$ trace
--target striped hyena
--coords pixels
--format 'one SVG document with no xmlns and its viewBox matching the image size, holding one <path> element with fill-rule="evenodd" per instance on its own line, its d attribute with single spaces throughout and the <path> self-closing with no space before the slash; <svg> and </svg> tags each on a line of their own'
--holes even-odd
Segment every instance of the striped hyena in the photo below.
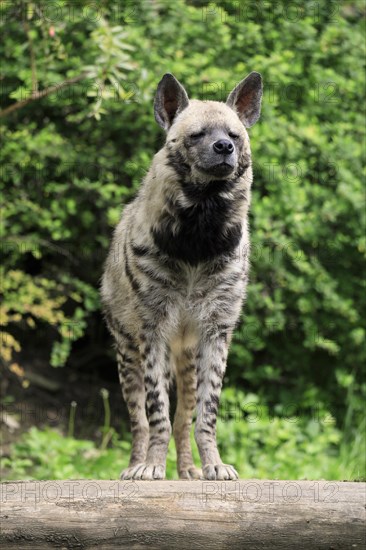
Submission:
<svg viewBox="0 0 366 550">
<path fill-rule="evenodd" d="M 237 479 L 234 467 L 222 463 L 216 444 L 216 418 L 229 345 L 245 294 L 249 266 L 248 253 L 249 243 L 248 214 L 252 176 L 250 143 L 246 129 L 259 119 L 262 90 L 261 74 L 253 72 L 233 89 L 226 102 L 189 100 L 185 88 L 170 74 L 166 74 L 159 84 L 154 105 L 156 122 L 167 131 L 165 146 L 156 154 L 137 196 L 124 210 L 123 217 L 115 231 L 102 279 L 101 296 L 107 323 L 116 343 L 119 376 L 130 417 L 133 441 L 129 467 L 120 474 L 122 479 L 163 479 L 165 475 L 167 449 L 172 430 L 169 418 L 169 391 L 172 380 L 176 379 L 177 405 L 173 426 L 179 477 L 185 479 Z M 202 473 L 193 463 L 190 439 L 192 415 L 196 407 L 195 436 L 202 464 Z"/>
</svg>

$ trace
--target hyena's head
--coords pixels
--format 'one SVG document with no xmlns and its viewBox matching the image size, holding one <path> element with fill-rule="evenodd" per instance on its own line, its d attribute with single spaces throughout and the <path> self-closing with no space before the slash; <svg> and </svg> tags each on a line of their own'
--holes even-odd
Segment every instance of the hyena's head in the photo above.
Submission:
<svg viewBox="0 0 366 550">
<path fill-rule="evenodd" d="M 262 93 L 262 81 L 260 73 L 252 72 L 232 90 L 225 102 L 190 100 L 183 86 L 170 74 L 165 75 L 159 84 L 154 103 L 155 118 L 159 125 L 167 131 L 167 147 L 170 160 L 181 175 L 192 180 L 206 182 L 211 180 L 236 179 L 241 177 L 250 164 L 250 148 L 249 139 L 246 129 L 254 124 L 259 119 Z"/>
</svg>

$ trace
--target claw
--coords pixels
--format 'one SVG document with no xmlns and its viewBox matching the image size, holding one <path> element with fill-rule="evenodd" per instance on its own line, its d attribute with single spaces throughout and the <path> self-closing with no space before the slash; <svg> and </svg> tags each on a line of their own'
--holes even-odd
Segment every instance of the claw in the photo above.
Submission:
<svg viewBox="0 0 366 550">
<path fill-rule="evenodd" d="M 212 480 L 234 480 L 239 478 L 238 474 L 235 469 L 231 465 L 219 464 L 206 464 L 203 468 L 203 475 L 205 479 Z"/>
<path fill-rule="evenodd" d="M 190 465 L 190 466 L 180 469 L 178 473 L 179 473 L 179 479 L 189 480 L 193 480 L 204 479 L 203 475 L 202 470 L 193 465 Z"/>
<path fill-rule="evenodd" d="M 120 480 L 127 480 L 131 479 L 140 480 L 144 480 L 165 479 L 165 466 L 166 465 L 162 464 L 141 463 L 134 466 L 129 467 L 121 472 Z"/>
</svg>

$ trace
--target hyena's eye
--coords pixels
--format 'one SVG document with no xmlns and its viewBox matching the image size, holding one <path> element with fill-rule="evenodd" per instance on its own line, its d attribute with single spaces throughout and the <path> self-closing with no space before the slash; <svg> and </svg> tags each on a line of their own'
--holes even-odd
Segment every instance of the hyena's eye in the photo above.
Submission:
<svg viewBox="0 0 366 550">
<path fill-rule="evenodd" d="M 229 137 L 231 137 L 233 139 L 238 139 L 240 136 L 238 134 L 231 132 L 228 133 Z"/>
<path fill-rule="evenodd" d="M 202 132 L 192 133 L 190 136 L 191 139 L 198 139 L 204 137 L 205 133 L 204 131 L 200 131 Z"/>
</svg>

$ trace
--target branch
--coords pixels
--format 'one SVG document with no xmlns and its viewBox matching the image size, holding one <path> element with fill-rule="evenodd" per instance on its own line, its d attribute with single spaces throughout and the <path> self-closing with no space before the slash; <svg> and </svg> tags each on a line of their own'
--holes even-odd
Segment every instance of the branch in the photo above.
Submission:
<svg viewBox="0 0 366 550">
<path fill-rule="evenodd" d="M 71 85 L 88 77 L 87 72 L 67 80 L 59 84 L 50 87 L 38 92 L 39 91 L 33 92 L 29 98 L 15 103 L 6 108 L 0 112 L 0 117 L 6 116 L 14 111 L 22 108 L 30 103 L 43 98 L 66 87 Z"/>
</svg>

